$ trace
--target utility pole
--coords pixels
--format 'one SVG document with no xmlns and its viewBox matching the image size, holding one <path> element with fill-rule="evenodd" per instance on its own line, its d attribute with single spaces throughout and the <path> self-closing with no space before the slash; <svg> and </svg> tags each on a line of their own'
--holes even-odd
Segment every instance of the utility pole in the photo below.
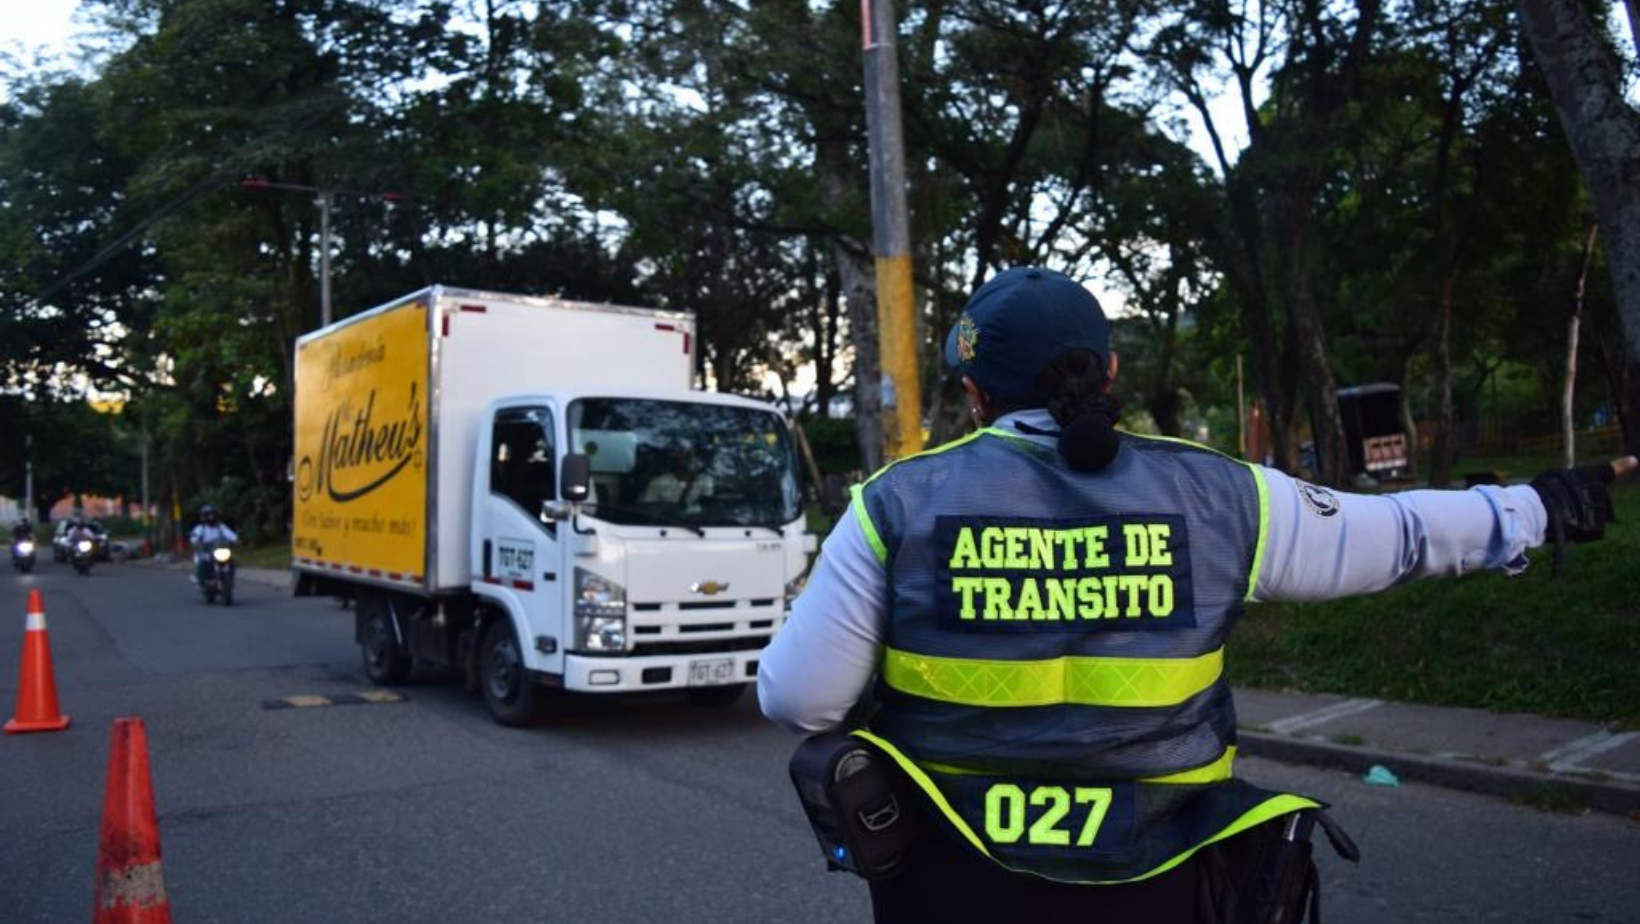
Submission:
<svg viewBox="0 0 1640 924">
<path fill-rule="evenodd" d="M 1248 444 L 1246 430 L 1246 419 L 1243 374 L 1243 354 L 1238 352 L 1236 358 L 1236 396 L 1237 412 L 1238 456 L 1244 460 L 1247 456 Z"/>
<path fill-rule="evenodd" d="M 320 190 L 317 197 L 321 218 L 320 234 L 321 294 L 321 327 L 327 327 L 332 323 L 333 317 L 331 291 L 331 252 L 330 219 L 333 194 L 328 190 Z"/>
<path fill-rule="evenodd" d="M 29 522 L 34 522 L 35 513 L 33 483 L 33 467 L 32 458 L 33 438 L 31 433 L 25 436 L 25 514 Z"/>
<path fill-rule="evenodd" d="M 150 513 L 149 456 L 149 437 L 145 427 L 141 435 L 141 517 L 144 527 L 145 545 L 144 554 L 152 554 L 153 540 L 152 518 Z"/>
<path fill-rule="evenodd" d="M 892 0 L 862 0 L 862 28 L 865 89 L 869 139 L 872 216 L 881 363 L 884 373 L 883 404 L 886 457 L 893 458 L 915 453 L 922 449 L 921 400 L 904 158 L 904 149 L 897 61 L 896 18 Z"/>
<path fill-rule="evenodd" d="M 248 178 L 240 182 L 241 187 L 253 189 L 273 189 L 289 191 L 314 193 L 320 210 L 320 299 L 321 327 L 328 327 L 333 321 L 331 289 L 331 212 L 335 196 L 342 195 L 390 201 L 400 201 L 408 197 L 392 192 L 366 192 L 275 182 L 257 178 Z"/>
</svg>

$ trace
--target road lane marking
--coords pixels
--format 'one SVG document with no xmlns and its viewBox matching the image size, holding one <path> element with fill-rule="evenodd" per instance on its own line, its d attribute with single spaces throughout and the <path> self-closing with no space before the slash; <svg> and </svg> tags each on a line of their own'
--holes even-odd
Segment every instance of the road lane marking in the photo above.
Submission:
<svg viewBox="0 0 1640 924">
<path fill-rule="evenodd" d="M 1540 756 L 1539 761 L 1548 765 L 1551 770 L 1558 772 L 1575 771 L 1585 769 L 1579 765 L 1587 759 L 1620 747 L 1640 736 L 1640 732 L 1628 732 L 1615 734 L 1603 730 L 1563 745 Z"/>
<path fill-rule="evenodd" d="M 1280 734 L 1289 734 L 1295 731 L 1326 723 L 1341 718 L 1366 712 L 1381 706 L 1384 702 L 1374 699 L 1359 698 L 1345 700 L 1325 707 L 1272 722 L 1264 726 L 1267 731 Z"/>
<path fill-rule="evenodd" d="M 295 695 L 263 701 L 264 710 L 317 708 L 331 706 L 399 703 L 407 700 L 403 694 L 386 691 L 376 690 L 350 694 L 321 695 L 307 694 Z"/>
</svg>

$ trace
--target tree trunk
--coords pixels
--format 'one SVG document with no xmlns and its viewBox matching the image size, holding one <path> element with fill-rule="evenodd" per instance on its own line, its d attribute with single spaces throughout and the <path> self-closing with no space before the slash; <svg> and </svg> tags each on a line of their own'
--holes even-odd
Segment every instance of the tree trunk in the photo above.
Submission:
<svg viewBox="0 0 1640 924">
<path fill-rule="evenodd" d="M 850 339 L 854 348 L 854 397 L 857 441 L 860 447 L 862 470 L 868 474 L 882 467 L 884 443 L 881 418 L 882 384 L 877 328 L 877 312 L 873 273 L 862 258 L 839 243 L 832 246 L 849 318 Z"/>
<path fill-rule="evenodd" d="M 1575 0 L 1521 0 L 1520 7 L 1525 32 L 1548 83 L 1552 99 L 1596 208 L 1598 224 L 1605 230 L 1608 264 L 1623 335 L 1628 384 L 1623 418 L 1626 452 L 1640 451 L 1640 114 L 1628 106 L 1623 97 L 1617 67 L 1584 7 Z"/>
<path fill-rule="evenodd" d="M 1337 387 L 1328 358 L 1323 327 L 1313 289 L 1310 253 L 1313 203 L 1320 184 L 1320 165 L 1312 161 L 1294 172 L 1282 211 L 1285 223 L 1284 249 L 1289 322 L 1297 354 L 1301 387 L 1309 414 L 1318 468 L 1317 480 L 1332 485 L 1348 485 L 1353 472 L 1346 449 L 1341 419 L 1337 406 Z"/>
<path fill-rule="evenodd" d="M 1428 484 L 1432 487 L 1444 487 L 1450 482 L 1455 458 L 1455 414 L 1453 398 L 1453 376 L 1451 360 L 1452 280 L 1449 274 L 1442 273 L 1441 289 L 1438 294 L 1437 322 L 1434 349 L 1434 383 L 1437 399 L 1437 416 L 1432 448 Z"/>
<path fill-rule="evenodd" d="M 816 415 L 822 418 L 830 418 L 831 405 L 836 392 L 834 379 L 837 345 L 836 341 L 839 315 L 839 304 L 842 298 L 841 285 L 836 263 L 832 260 L 822 272 L 823 278 L 819 293 L 820 303 L 816 306 L 814 335 L 816 339 L 815 364 L 816 383 L 815 387 Z"/>
<path fill-rule="evenodd" d="M 1582 314 L 1588 272 L 1599 228 L 1599 224 L 1593 224 L 1587 236 L 1579 274 L 1574 291 L 1573 305 L 1568 324 L 1567 356 L 1561 407 L 1563 439 L 1563 461 L 1566 468 L 1575 468 L 1575 392 L 1578 369 L 1577 364 Z"/>
<path fill-rule="evenodd" d="M 1407 476 L 1416 477 L 1418 466 L 1417 462 L 1419 439 L 1419 430 L 1411 408 L 1410 396 L 1412 392 L 1411 373 L 1412 357 L 1410 351 L 1402 357 L 1399 367 L 1400 373 L 1398 380 L 1401 389 L 1400 404 L 1401 423 L 1406 436 L 1408 450 L 1407 454 L 1408 464 Z"/>
</svg>

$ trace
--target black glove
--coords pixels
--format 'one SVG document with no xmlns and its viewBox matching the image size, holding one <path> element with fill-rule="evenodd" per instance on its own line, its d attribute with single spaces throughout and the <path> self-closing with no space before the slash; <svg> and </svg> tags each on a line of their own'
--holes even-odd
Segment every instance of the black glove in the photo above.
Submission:
<svg viewBox="0 0 1640 924">
<path fill-rule="evenodd" d="M 1616 521 L 1613 505 L 1606 487 L 1616 478 L 1612 465 L 1604 464 L 1571 469 L 1552 469 L 1539 474 L 1530 484 L 1538 493 L 1548 515 L 1548 536 L 1558 542 L 1586 542 L 1602 538 L 1605 524 Z"/>
<path fill-rule="evenodd" d="M 1605 525 L 1616 520 L 1614 508 L 1606 486 L 1614 481 L 1616 472 L 1611 464 L 1569 469 L 1551 469 L 1540 474 L 1532 480 L 1531 485 L 1540 497 L 1547 515 L 1546 539 L 1554 543 L 1555 549 L 1551 574 L 1558 577 L 1563 567 L 1566 542 L 1586 542 L 1602 539 Z"/>
</svg>

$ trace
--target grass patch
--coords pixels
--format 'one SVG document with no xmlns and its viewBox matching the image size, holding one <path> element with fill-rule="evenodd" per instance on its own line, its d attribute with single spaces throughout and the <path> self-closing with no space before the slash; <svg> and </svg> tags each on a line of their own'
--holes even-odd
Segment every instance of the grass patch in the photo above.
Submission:
<svg viewBox="0 0 1640 924">
<path fill-rule="evenodd" d="M 1608 528 L 1605 541 L 1569 548 L 1564 577 L 1550 579 L 1551 551 L 1536 550 L 1530 570 L 1513 580 L 1491 571 L 1456 579 L 1421 581 L 1372 596 L 1309 604 L 1255 604 L 1230 639 L 1226 666 L 1232 683 L 1577 718 L 1636 727 L 1640 721 L 1640 623 L 1640 570 L 1640 489 L 1625 487 L 1613 492 L 1620 522 Z"/>
<path fill-rule="evenodd" d="M 286 570 L 290 568 L 291 551 L 289 539 L 283 541 L 242 548 L 235 553 L 240 566 L 254 568 L 274 570 Z"/>
<path fill-rule="evenodd" d="M 1366 740 L 1363 736 L 1356 734 L 1340 734 L 1332 736 L 1330 740 L 1336 744 L 1347 746 L 1358 747 L 1366 744 Z"/>
</svg>

